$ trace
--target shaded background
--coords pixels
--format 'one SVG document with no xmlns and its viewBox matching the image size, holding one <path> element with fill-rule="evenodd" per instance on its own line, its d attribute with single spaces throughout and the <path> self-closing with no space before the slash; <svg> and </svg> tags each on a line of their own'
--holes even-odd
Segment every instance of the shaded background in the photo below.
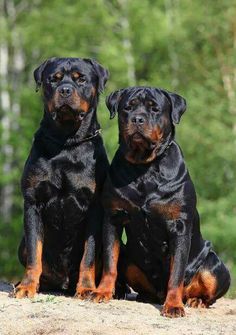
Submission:
<svg viewBox="0 0 236 335">
<path fill-rule="evenodd" d="M 53 56 L 92 57 L 108 68 L 111 74 L 106 90 L 101 97 L 98 115 L 102 125 L 106 148 L 111 159 L 117 147 L 117 120 L 110 121 L 104 101 L 107 94 L 116 89 L 131 85 L 151 85 L 178 92 L 187 99 L 188 109 L 177 129 L 177 139 L 181 146 L 198 194 L 198 206 L 202 221 L 202 229 L 204 237 L 211 240 L 216 250 L 226 262 L 234 278 L 236 277 L 236 203 L 235 173 L 236 158 L 236 0 L 194 0 L 89 0 L 72 1 L 62 0 L 0 0 L 0 152 L 0 279 L 17 280 L 22 271 L 17 259 L 17 248 L 22 232 L 22 198 L 20 192 L 20 176 L 32 142 L 33 135 L 37 128 L 42 115 L 42 106 L 40 95 L 35 93 L 32 72 L 45 58 Z M 233 284 L 230 294 L 235 295 L 235 288 Z"/>
</svg>

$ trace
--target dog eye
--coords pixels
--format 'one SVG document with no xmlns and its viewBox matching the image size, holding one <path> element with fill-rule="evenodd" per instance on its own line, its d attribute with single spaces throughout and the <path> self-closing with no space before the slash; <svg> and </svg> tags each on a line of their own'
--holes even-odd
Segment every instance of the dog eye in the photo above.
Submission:
<svg viewBox="0 0 236 335">
<path fill-rule="evenodd" d="M 132 106 L 128 105 L 126 106 L 125 106 L 124 110 L 126 111 L 130 111 L 132 108 Z"/>
<path fill-rule="evenodd" d="M 51 77 L 50 81 L 53 82 L 58 82 L 62 80 L 63 76 L 61 73 L 57 73 Z"/>
<path fill-rule="evenodd" d="M 139 102 L 140 101 L 136 98 L 135 98 L 131 100 L 130 103 L 133 107 L 134 106 L 138 104 Z"/>
<path fill-rule="evenodd" d="M 85 77 L 82 76 L 78 77 L 76 80 L 75 78 L 76 82 L 81 83 L 85 83 L 86 81 Z"/>
<path fill-rule="evenodd" d="M 151 107 L 151 110 L 158 113 L 159 112 L 161 111 L 156 107 Z"/>
<path fill-rule="evenodd" d="M 84 76 L 79 73 L 75 72 L 72 74 L 72 79 L 78 83 L 85 83 L 85 81 L 86 81 Z"/>
</svg>

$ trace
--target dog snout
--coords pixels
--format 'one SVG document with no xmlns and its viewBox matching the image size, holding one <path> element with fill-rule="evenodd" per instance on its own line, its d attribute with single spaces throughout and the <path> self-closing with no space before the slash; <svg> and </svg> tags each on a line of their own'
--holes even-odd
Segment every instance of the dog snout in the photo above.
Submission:
<svg viewBox="0 0 236 335">
<path fill-rule="evenodd" d="M 64 86 L 59 87 L 58 91 L 59 91 L 60 96 L 64 98 L 67 98 L 71 96 L 73 92 L 73 87 L 69 85 L 62 85 Z"/>
<path fill-rule="evenodd" d="M 131 118 L 131 122 L 134 124 L 139 125 L 143 125 L 145 121 L 145 120 L 144 116 L 140 115 L 135 115 L 137 116 L 132 116 Z"/>
</svg>

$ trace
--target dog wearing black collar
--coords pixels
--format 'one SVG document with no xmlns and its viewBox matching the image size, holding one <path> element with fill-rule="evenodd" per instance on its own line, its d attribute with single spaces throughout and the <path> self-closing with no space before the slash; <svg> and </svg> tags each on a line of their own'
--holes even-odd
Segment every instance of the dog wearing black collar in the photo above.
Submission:
<svg viewBox="0 0 236 335">
<path fill-rule="evenodd" d="M 213 250 L 210 242 L 203 239 L 200 230 L 199 217 L 196 207 L 196 194 L 180 148 L 175 140 L 175 125 L 179 123 L 180 119 L 186 108 L 185 99 L 178 95 L 162 89 L 147 87 L 133 87 L 114 92 L 107 99 L 107 106 L 110 111 L 112 119 L 118 112 L 119 134 L 119 147 L 112 162 L 104 187 L 102 198 L 105 211 L 104 230 L 104 266 L 102 279 L 99 286 L 92 294 L 92 299 L 97 302 L 110 300 L 114 292 L 117 275 L 117 264 L 119 256 L 121 234 L 124 226 L 127 237 L 127 244 L 120 260 L 119 275 L 125 277 L 126 281 L 138 294 L 138 300 L 157 302 L 163 304 L 162 315 L 169 317 L 180 317 L 185 315 L 184 308 L 184 302 L 191 307 L 208 307 L 227 292 L 230 284 L 230 275 L 225 266 Z"/>
<path fill-rule="evenodd" d="M 100 238 L 103 213 L 100 201 L 101 190 L 108 170 L 108 162 L 100 132 L 100 126 L 97 119 L 97 108 L 99 95 L 103 90 L 108 77 L 108 71 L 95 61 L 90 59 L 70 58 L 52 58 L 47 60 L 34 71 L 34 76 L 38 90 L 42 86 L 44 105 L 44 114 L 39 128 L 35 135 L 33 145 L 25 165 L 22 180 L 22 191 L 24 198 L 24 235 L 19 248 L 19 259 L 26 269 L 22 280 L 17 287 L 14 294 L 16 298 L 33 297 L 38 290 L 66 290 L 75 291 L 77 296 L 81 298 L 85 297 L 88 291 L 95 287 L 98 274 L 96 270 L 96 257 L 98 253 L 95 246 L 101 246 Z"/>
</svg>

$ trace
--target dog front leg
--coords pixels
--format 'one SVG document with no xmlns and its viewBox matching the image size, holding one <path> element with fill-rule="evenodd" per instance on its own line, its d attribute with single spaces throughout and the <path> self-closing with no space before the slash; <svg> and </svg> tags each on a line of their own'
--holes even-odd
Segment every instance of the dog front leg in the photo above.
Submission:
<svg viewBox="0 0 236 335">
<path fill-rule="evenodd" d="M 117 265 L 119 257 L 120 247 L 120 242 L 122 231 L 122 225 L 114 225 L 110 216 L 106 215 L 105 217 L 103 231 L 103 272 L 101 281 L 97 289 L 93 292 L 92 296 L 92 300 L 96 302 L 109 301 L 112 297 L 114 293 L 115 289 L 115 285 L 117 277 Z"/>
<path fill-rule="evenodd" d="M 43 226 L 41 220 L 40 215 L 37 208 L 35 204 L 31 204 L 25 201 L 24 208 L 24 229 L 26 253 L 26 260 L 27 258 L 25 274 L 23 278 L 19 285 L 16 288 L 14 295 L 17 298 L 22 298 L 24 297 L 33 298 L 39 287 L 39 282 L 42 271 L 42 261 L 43 239 Z"/>
<path fill-rule="evenodd" d="M 88 298 L 91 292 L 96 288 L 95 283 L 96 270 L 95 257 L 96 259 L 95 252 L 96 244 L 95 237 L 92 233 L 86 240 L 84 246 L 84 251 L 82 259 L 80 265 L 79 276 L 79 280 L 77 284 L 75 297 L 82 299 L 82 300 Z"/>
<path fill-rule="evenodd" d="M 161 315 L 172 318 L 185 316 L 183 300 L 184 277 L 187 264 L 189 253 L 191 240 L 189 234 L 182 236 L 176 236 L 171 238 L 170 243 L 171 258 L 170 265 L 170 274 L 168 284 L 167 294 L 165 302 L 162 310 Z"/>
<path fill-rule="evenodd" d="M 99 200 L 96 200 L 90 207 L 88 213 L 88 218 L 86 230 L 86 234 L 84 246 L 84 250 L 82 259 L 80 263 L 79 275 L 79 279 L 77 284 L 76 289 L 75 297 L 82 299 L 86 299 L 90 297 L 91 292 L 93 292 L 96 288 L 95 282 L 99 271 L 98 266 L 99 264 L 98 255 L 100 256 L 101 252 L 102 236 L 102 224 L 104 212 Z"/>
</svg>

